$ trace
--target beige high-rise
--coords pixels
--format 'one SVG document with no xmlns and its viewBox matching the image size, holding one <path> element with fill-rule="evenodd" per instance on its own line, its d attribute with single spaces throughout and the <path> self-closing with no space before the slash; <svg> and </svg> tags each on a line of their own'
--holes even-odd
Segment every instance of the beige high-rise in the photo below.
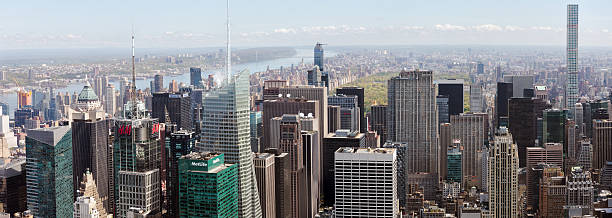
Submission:
<svg viewBox="0 0 612 218">
<path fill-rule="evenodd" d="M 494 137 L 494 143 L 489 151 L 488 178 L 489 204 L 489 208 L 494 217 L 499 218 L 517 218 L 519 215 L 518 205 L 519 201 L 518 196 L 518 172 L 519 162 L 517 146 L 512 140 L 512 136 L 508 131 L 506 127 L 501 127 Z"/>
</svg>

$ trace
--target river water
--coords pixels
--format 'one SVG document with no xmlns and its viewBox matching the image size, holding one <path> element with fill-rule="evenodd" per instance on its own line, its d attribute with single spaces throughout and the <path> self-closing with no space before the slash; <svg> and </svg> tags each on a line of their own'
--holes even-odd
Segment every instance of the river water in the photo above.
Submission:
<svg viewBox="0 0 612 218">
<path fill-rule="evenodd" d="M 265 71 L 268 67 L 271 69 L 277 69 L 281 67 L 289 67 L 293 64 L 296 65 L 302 62 L 302 60 L 307 64 L 313 63 L 313 49 L 306 49 L 300 48 L 296 50 L 296 54 L 292 57 L 282 58 L 264 61 L 252 62 L 251 63 L 237 64 L 232 66 L 232 71 L 236 72 L 237 71 L 248 70 L 251 72 L 256 72 Z M 16 93 L 12 92 L 10 93 L 0 94 L 0 102 L 9 103 L 9 115 L 12 119 L 14 115 L 14 111 L 18 104 Z M 190 83 L 189 73 L 188 71 L 180 75 L 176 75 L 164 76 L 164 87 L 171 81 L 175 79 L 178 83 L 182 82 L 186 84 Z M 55 94 L 59 92 L 68 92 L 71 94 L 75 92 L 79 93 L 82 89 L 84 85 L 83 83 L 73 83 L 66 87 L 54 90 Z M 145 89 L 150 86 L 150 81 L 154 78 L 149 78 L 145 79 L 137 79 L 136 83 L 137 89 Z M 202 73 L 202 79 L 206 78 L 208 74 L 213 74 L 222 70 L 220 69 Z M 325 56 L 328 57 L 332 57 L 337 54 L 334 52 L 326 51 Z M 118 89 L 120 88 L 119 81 L 109 81 Z M 129 74 L 125 76 L 129 78 Z"/>
</svg>

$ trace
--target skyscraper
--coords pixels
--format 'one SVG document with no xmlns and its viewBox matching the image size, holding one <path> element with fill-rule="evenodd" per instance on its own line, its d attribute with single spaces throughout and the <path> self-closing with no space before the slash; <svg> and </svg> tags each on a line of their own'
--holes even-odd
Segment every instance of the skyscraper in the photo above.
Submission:
<svg viewBox="0 0 612 218">
<path fill-rule="evenodd" d="M 463 113 L 464 105 L 463 90 L 464 80 L 460 79 L 450 79 L 448 80 L 440 80 L 436 81 L 438 88 L 438 95 L 447 96 L 448 98 L 448 111 L 449 115 L 457 115 Z"/>
<path fill-rule="evenodd" d="M 328 134 L 324 139 L 322 145 L 322 150 L 321 154 L 322 158 L 322 171 L 323 197 L 324 195 L 323 204 L 327 206 L 333 206 L 335 198 L 335 180 L 333 179 L 335 170 L 334 167 L 334 152 L 342 147 L 352 147 L 354 148 L 365 147 L 366 142 L 364 133 L 354 133 L 344 130 L 339 130 L 334 133 Z"/>
<path fill-rule="evenodd" d="M 513 139 L 517 144 L 519 151 L 519 167 L 525 167 L 526 155 L 526 148 L 535 146 L 537 137 L 537 120 L 536 109 L 534 103 L 535 99 L 520 97 L 514 97 L 509 99 L 508 108 L 508 128 L 514 139 Z"/>
<path fill-rule="evenodd" d="M 0 211 L 11 214 L 27 210 L 26 165 L 26 158 L 15 158 L 0 165 Z"/>
<path fill-rule="evenodd" d="M 372 105 L 371 108 L 370 118 L 369 118 L 371 130 L 375 131 L 380 137 L 381 144 L 385 144 L 387 137 L 387 126 L 386 121 L 387 121 L 386 117 L 387 105 Z"/>
<path fill-rule="evenodd" d="M 98 193 L 98 189 L 96 185 L 96 181 L 93 178 L 93 174 L 92 176 L 91 172 L 87 171 L 82 176 L 83 180 L 80 184 L 79 191 L 79 197 L 77 197 L 77 201 L 78 203 L 78 198 L 83 197 L 90 197 L 96 202 L 93 202 L 94 207 L 99 215 L 102 217 L 106 217 L 108 215 L 99 194 Z"/>
<path fill-rule="evenodd" d="M 519 200 L 518 195 L 518 167 L 519 162 L 518 157 L 517 147 L 506 127 L 500 127 L 494 138 L 494 143 L 489 151 L 489 162 L 488 167 L 489 177 L 488 181 L 489 201 L 489 208 L 494 217 L 504 217 L 515 218 L 519 216 L 519 208 L 518 204 Z"/>
<path fill-rule="evenodd" d="M 428 172 L 438 175 L 438 157 L 437 128 L 438 124 L 437 119 L 435 99 L 436 94 L 433 82 L 433 71 L 416 71 L 402 71 L 398 76 L 391 78 L 388 82 L 388 107 L 387 112 L 388 140 L 395 142 L 406 142 L 409 147 L 408 157 L 405 159 L 407 163 L 406 173 L 421 172 Z"/>
<path fill-rule="evenodd" d="M 249 75 L 248 71 L 243 71 L 235 75 L 230 77 L 222 87 L 209 91 L 203 100 L 201 131 L 199 148 L 205 151 L 210 151 L 224 153 L 227 163 L 231 164 L 238 163 L 238 186 L 239 190 L 238 207 L 240 217 L 261 217 L 261 208 L 258 195 L 252 158 L 252 153 L 250 143 Z"/>
<path fill-rule="evenodd" d="M 578 36 L 578 4 L 569 4 L 567 7 L 567 45 L 566 49 L 567 63 L 567 76 L 566 99 L 565 105 L 573 114 L 573 108 L 578 99 L 579 94 L 578 91 Z M 570 117 L 574 117 L 571 114 Z"/>
<path fill-rule="evenodd" d="M 567 116 L 566 111 L 562 111 L 557 109 L 549 109 L 544 111 L 543 116 L 543 143 L 564 143 L 565 139 L 565 127 L 567 120 Z M 564 153 L 567 153 L 567 148 L 564 148 Z"/>
<path fill-rule="evenodd" d="M 358 98 L 359 115 L 360 125 L 360 132 L 364 133 L 367 132 L 367 124 L 366 120 L 364 116 L 366 109 L 364 105 L 364 99 L 365 97 L 364 88 L 358 87 L 342 87 L 336 89 L 336 93 L 338 94 L 342 94 L 348 96 L 357 96 Z"/>
<path fill-rule="evenodd" d="M 158 74 L 154 76 L 154 80 L 153 84 L 154 84 L 152 92 L 154 93 L 157 92 L 163 92 L 164 90 L 163 79 L 163 75 L 159 74 Z"/>
<path fill-rule="evenodd" d="M 526 147 L 526 169 L 527 173 L 526 175 L 527 197 L 527 207 L 536 208 L 538 203 L 539 197 L 540 182 L 541 176 L 538 176 L 536 171 L 538 167 L 538 165 L 543 163 L 549 166 L 556 167 L 560 169 L 563 167 L 563 145 L 558 143 L 548 143 L 541 147 Z"/>
<path fill-rule="evenodd" d="M 255 171 L 259 193 L 259 197 L 262 207 L 262 213 L 263 217 L 276 217 L 276 203 L 277 205 L 276 196 L 276 192 L 278 188 L 276 187 L 275 172 L 275 155 L 270 153 L 256 153 L 254 159 Z"/>
<path fill-rule="evenodd" d="M 179 130 L 170 133 L 166 131 L 166 142 L 165 146 L 166 152 L 166 185 L 167 209 L 167 215 L 170 217 L 174 217 L 179 215 L 179 189 L 178 162 L 181 157 L 190 153 L 195 150 L 196 136 L 193 131 L 183 130 Z"/>
<path fill-rule="evenodd" d="M 470 111 L 473 112 L 485 112 L 486 106 L 485 108 L 485 103 L 483 95 L 483 88 L 481 84 L 472 84 L 470 87 L 470 98 L 469 103 Z"/>
<path fill-rule="evenodd" d="M 190 85 L 194 86 L 196 88 L 203 88 L 201 72 L 201 68 L 191 67 L 190 68 Z"/>
<path fill-rule="evenodd" d="M 580 206 L 583 210 L 583 215 L 590 214 L 593 209 L 594 191 L 593 180 L 591 172 L 580 167 L 572 167 L 570 173 L 566 176 L 567 186 L 567 206 Z"/>
<path fill-rule="evenodd" d="M 279 148 L 281 152 L 288 153 L 291 164 L 291 193 L 290 195 L 293 209 L 292 214 L 293 217 L 300 217 L 305 216 L 300 212 L 306 212 L 304 207 L 306 204 L 305 200 L 307 199 L 305 191 L 303 188 L 305 181 L 303 154 L 301 131 L 301 125 L 298 115 L 283 115 L 279 123 Z"/>
<path fill-rule="evenodd" d="M 438 116 L 438 121 L 440 124 L 444 123 L 448 123 L 450 122 L 449 105 L 449 97 L 445 95 L 440 95 L 436 96 L 436 104 L 438 111 L 437 110 Z"/>
<path fill-rule="evenodd" d="M 324 71 L 324 52 L 323 45 L 325 44 L 319 43 L 317 42 L 314 49 L 314 65 L 318 67 L 320 71 Z"/>
<path fill-rule="evenodd" d="M 462 156 L 462 165 L 464 180 L 464 187 L 469 187 L 476 186 L 482 189 L 481 178 L 481 164 L 479 156 L 488 138 L 488 116 L 484 113 L 465 113 L 463 114 L 451 116 L 451 135 L 450 139 L 459 139 L 462 147 L 463 147 Z"/>
<path fill-rule="evenodd" d="M 279 149 L 275 148 L 265 149 L 265 152 L 274 155 L 275 184 L 273 185 L 276 187 L 275 192 L 275 202 L 276 216 L 286 218 L 291 217 L 291 206 L 290 195 L 291 185 L 290 178 L 291 164 L 287 153 L 281 153 Z"/>
<path fill-rule="evenodd" d="M 397 192 L 398 181 L 396 176 L 397 172 L 397 151 L 393 148 L 378 148 L 374 149 L 366 148 L 339 148 L 335 153 L 334 167 L 336 171 L 334 178 L 337 182 L 335 188 L 336 188 L 335 203 L 337 217 L 399 217 L 399 202 Z"/>
<path fill-rule="evenodd" d="M 563 208 L 566 204 L 567 192 L 567 186 L 565 176 L 564 178 L 563 173 L 559 167 L 545 167 L 542 171 L 537 189 L 538 193 L 538 208 L 533 209 L 539 209 L 538 214 L 542 217 L 562 217 L 564 213 Z"/>
<path fill-rule="evenodd" d="M 189 93 L 185 92 L 181 93 L 167 93 L 153 93 L 152 113 L 150 117 L 158 119 L 160 123 L 172 123 L 177 125 L 181 129 L 188 130 L 192 130 L 193 126 L 191 106 L 191 99 Z M 166 121 L 166 111 L 169 115 L 170 121 Z"/>
<path fill-rule="evenodd" d="M 224 160 L 224 154 L 203 152 L 198 154 L 194 152 L 184 156 L 179 159 L 179 193 L 180 217 L 238 217 L 239 203 L 239 190 L 238 185 L 239 181 L 238 164 L 227 164 Z"/>
<path fill-rule="evenodd" d="M 509 99 L 513 96 L 513 83 L 499 82 L 497 84 L 497 90 L 495 102 L 495 124 L 496 128 L 502 126 L 508 126 L 508 103 Z"/>
<path fill-rule="evenodd" d="M 26 155 L 27 159 L 26 163 L 27 181 L 27 202 L 28 208 L 35 217 L 71 217 L 73 213 L 73 209 L 72 205 L 73 201 L 72 166 L 72 135 L 70 126 L 58 126 L 60 127 L 43 128 L 28 130 L 26 140 Z"/>
<path fill-rule="evenodd" d="M 93 179 L 96 183 L 101 202 L 107 210 L 111 210 L 113 202 L 109 202 L 109 194 L 114 188 L 109 186 L 108 173 L 108 162 L 107 157 L 109 141 L 108 140 L 109 128 L 108 120 L 106 120 L 99 100 L 88 82 L 83 88 L 79 95 L 74 109 L 76 113 L 72 113 L 73 121 L 72 125 L 73 173 L 74 197 L 79 189 L 79 185 L 83 180 L 84 173 L 89 170 L 92 173 Z"/>
<path fill-rule="evenodd" d="M 265 100 L 263 104 L 263 123 L 264 129 L 263 131 L 264 135 L 263 137 L 266 148 L 276 147 L 278 141 L 273 138 L 272 126 L 269 121 L 275 117 L 281 117 L 285 114 L 311 114 L 319 120 L 319 129 L 321 126 L 321 122 L 327 122 L 322 118 L 322 114 L 320 110 L 320 102 L 312 100 L 307 100 L 300 98 L 280 98 L 273 100 Z"/>
<path fill-rule="evenodd" d="M 450 147 L 448 148 L 447 155 L 447 172 L 448 174 L 445 180 L 455 182 L 462 184 L 463 183 L 462 164 L 462 153 L 460 145 L 459 140 L 455 140 L 457 141 L 457 143 L 453 143 L 457 146 Z"/>
<path fill-rule="evenodd" d="M 593 137 L 592 144 L 593 150 L 592 167 L 595 169 L 600 169 L 604 166 L 607 161 L 612 161 L 612 120 L 594 120 L 593 127 Z"/>
<path fill-rule="evenodd" d="M 534 76 L 530 75 L 505 75 L 504 78 L 504 82 L 508 83 L 512 83 L 512 89 L 513 89 L 511 98 L 512 97 L 534 97 L 532 96 L 525 96 L 525 89 L 534 89 Z"/>
<path fill-rule="evenodd" d="M 106 95 L 104 99 L 104 109 L 106 113 L 112 116 L 114 116 L 116 111 L 117 105 L 114 85 L 109 83 L 106 87 Z"/>
<path fill-rule="evenodd" d="M 349 96 L 343 95 L 334 95 L 328 97 L 328 105 L 333 106 L 340 106 L 340 129 L 347 129 L 351 131 L 360 131 L 360 114 L 361 112 L 358 106 L 358 96 L 353 95 Z"/>
</svg>

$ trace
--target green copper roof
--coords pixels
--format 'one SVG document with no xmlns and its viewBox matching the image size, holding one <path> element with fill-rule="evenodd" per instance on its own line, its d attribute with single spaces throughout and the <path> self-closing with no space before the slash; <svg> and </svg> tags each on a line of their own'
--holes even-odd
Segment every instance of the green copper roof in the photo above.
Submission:
<svg viewBox="0 0 612 218">
<path fill-rule="evenodd" d="M 94 91 L 91 87 L 88 81 L 87 83 L 83 88 L 78 97 L 78 101 L 94 101 L 98 100 L 98 96 L 96 95 Z"/>
</svg>

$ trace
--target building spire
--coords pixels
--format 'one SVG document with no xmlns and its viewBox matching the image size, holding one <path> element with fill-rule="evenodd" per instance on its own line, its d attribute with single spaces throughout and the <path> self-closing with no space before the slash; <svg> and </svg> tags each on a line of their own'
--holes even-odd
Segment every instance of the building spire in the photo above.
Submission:
<svg viewBox="0 0 612 218">
<path fill-rule="evenodd" d="M 136 88 L 135 69 L 135 58 L 134 33 L 134 27 L 132 26 L 132 72 L 132 91 L 131 95 L 132 107 L 132 118 L 136 118 L 137 120 L 137 115 L 136 96 Z"/>
<path fill-rule="evenodd" d="M 231 48 L 230 43 L 231 45 L 230 38 L 230 25 L 229 6 L 229 0 L 226 0 L 227 5 L 226 8 L 226 16 L 227 24 L 226 31 L 227 36 L 226 45 L 226 71 L 228 82 L 230 81 L 231 73 Z"/>
</svg>

